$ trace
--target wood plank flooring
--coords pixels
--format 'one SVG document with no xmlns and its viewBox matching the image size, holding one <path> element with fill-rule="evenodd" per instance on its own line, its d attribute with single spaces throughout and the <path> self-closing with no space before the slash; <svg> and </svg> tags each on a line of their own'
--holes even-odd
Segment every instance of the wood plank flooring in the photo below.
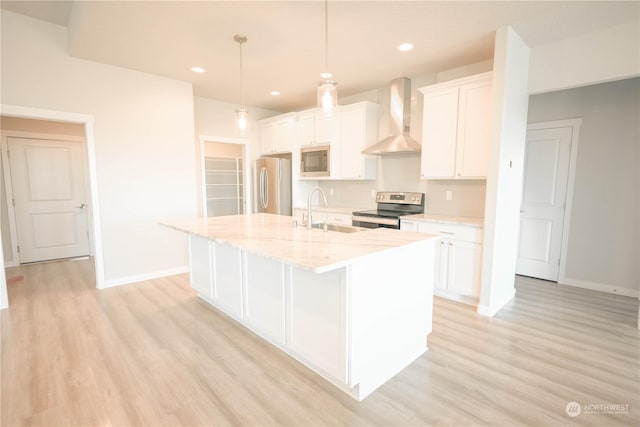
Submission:
<svg viewBox="0 0 640 427">
<path fill-rule="evenodd" d="M 640 424 L 639 332 L 637 327 L 638 300 L 573 288 L 518 277 L 516 298 L 493 318 L 483 318 L 466 306 L 436 298 L 433 330 L 428 352 L 362 402 L 355 401 L 301 365 L 198 299 L 189 287 L 186 274 L 100 291 L 95 290 L 92 260 L 80 260 L 31 265 L 8 270 L 25 278 L 9 286 L 10 308 L 1 312 L 1 425 L 144 426 L 246 425 L 251 426 L 378 426 L 477 425 L 510 426 L 523 425 L 636 426 Z M 572 401 L 584 404 L 618 404 L 630 406 L 622 413 L 608 413 L 593 406 L 576 417 L 568 417 L 565 406 Z"/>
</svg>

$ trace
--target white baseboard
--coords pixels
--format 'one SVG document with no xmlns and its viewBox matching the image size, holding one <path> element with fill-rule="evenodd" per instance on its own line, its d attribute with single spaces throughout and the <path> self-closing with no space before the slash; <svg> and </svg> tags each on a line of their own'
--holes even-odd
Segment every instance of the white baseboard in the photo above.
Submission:
<svg viewBox="0 0 640 427">
<path fill-rule="evenodd" d="M 12 260 L 10 261 L 5 261 L 4 263 L 4 267 L 6 268 L 13 267 L 17 267 L 21 264 L 15 262 Z"/>
<path fill-rule="evenodd" d="M 104 289 L 114 287 L 135 283 L 143 281 L 148 280 L 185 273 L 189 271 L 189 266 L 184 266 L 171 269 L 163 270 L 147 273 L 119 278 L 105 280 L 102 287 L 99 289 Z"/>
<path fill-rule="evenodd" d="M 483 316 L 492 317 L 508 303 L 514 298 L 515 294 L 515 289 L 514 289 L 504 296 L 500 302 L 489 306 L 483 304 L 479 304 L 477 308 L 477 313 Z"/>
<path fill-rule="evenodd" d="M 563 281 L 559 284 L 602 292 L 636 298 L 640 297 L 640 292 L 636 289 L 620 287 L 593 282 L 586 281 L 565 277 Z"/>
</svg>

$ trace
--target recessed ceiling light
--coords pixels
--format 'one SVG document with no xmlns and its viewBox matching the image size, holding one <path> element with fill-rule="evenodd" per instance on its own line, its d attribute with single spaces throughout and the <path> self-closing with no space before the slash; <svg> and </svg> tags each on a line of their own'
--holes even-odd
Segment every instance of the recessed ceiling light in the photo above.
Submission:
<svg viewBox="0 0 640 427">
<path fill-rule="evenodd" d="M 195 66 L 197 67 L 193 67 L 190 69 L 194 72 L 199 73 L 204 73 L 205 71 L 205 69 L 201 67 L 199 67 Z"/>
<path fill-rule="evenodd" d="M 401 44 L 397 47 L 398 50 L 404 52 L 412 50 L 414 47 L 415 46 L 411 43 L 406 42 Z"/>
<path fill-rule="evenodd" d="M 275 96 L 279 96 L 280 94 L 280 92 L 276 90 L 274 90 L 270 92 L 270 95 Z"/>
</svg>

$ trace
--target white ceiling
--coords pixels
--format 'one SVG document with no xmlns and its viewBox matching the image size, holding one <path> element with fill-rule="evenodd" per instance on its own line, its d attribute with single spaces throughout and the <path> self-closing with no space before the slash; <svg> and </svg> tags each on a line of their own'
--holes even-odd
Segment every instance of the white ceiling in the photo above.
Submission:
<svg viewBox="0 0 640 427">
<path fill-rule="evenodd" d="M 294 110 L 315 104 L 315 90 L 324 62 L 324 1 L 8 1 L 2 0 L 2 8 L 68 27 L 70 55 L 191 82 L 196 95 L 231 102 L 239 102 L 239 45 L 233 41 L 234 34 L 245 34 L 249 40 L 243 47 L 245 74 L 245 104 L 280 111 Z M 492 58 L 495 29 L 511 24 L 531 47 L 633 20 L 640 21 L 640 2 L 597 1 L 506 1 L 494 2 L 472 1 L 358 1 L 330 0 L 329 5 L 329 68 L 338 83 L 339 95 L 344 96 L 379 87 L 399 76 L 411 77 L 444 70 Z M 404 53 L 397 51 L 395 46 L 408 41 L 416 44 L 413 51 Z M 196 74 L 189 70 L 193 66 L 200 66 L 208 70 L 203 74 Z M 278 98 L 268 94 L 274 88 L 283 93 Z"/>
</svg>

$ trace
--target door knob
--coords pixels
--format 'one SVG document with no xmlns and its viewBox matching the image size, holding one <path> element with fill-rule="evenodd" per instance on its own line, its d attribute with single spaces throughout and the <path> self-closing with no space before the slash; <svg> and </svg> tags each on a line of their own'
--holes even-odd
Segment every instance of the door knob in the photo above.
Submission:
<svg viewBox="0 0 640 427">
<path fill-rule="evenodd" d="M 80 204 L 82 205 L 75 206 L 75 208 L 82 209 L 84 209 L 86 207 L 85 203 Z"/>
</svg>

